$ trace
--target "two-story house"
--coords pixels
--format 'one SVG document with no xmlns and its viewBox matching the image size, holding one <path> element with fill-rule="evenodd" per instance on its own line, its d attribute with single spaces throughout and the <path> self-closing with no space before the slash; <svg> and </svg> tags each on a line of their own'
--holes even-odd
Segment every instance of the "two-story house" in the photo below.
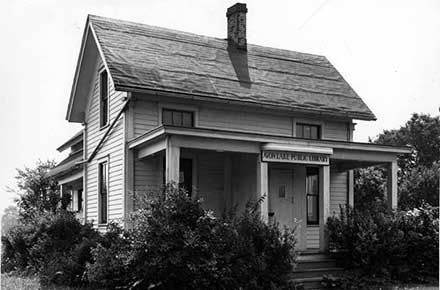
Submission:
<svg viewBox="0 0 440 290">
<path fill-rule="evenodd" d="M 203 205 L 218 214 L 236 205 L 242 209 L 246 202 L 265 196 L 261 209 L 261 217 L 268 222 L 276 219 L 281 225 L 298 226 L 299 249 L 325 249 L 324 225 L 327 217 L 338 212 L 341 204 L 353 204 L 353 169 L 382 164 L 388 168 L 388 202 L 390 207 L 397 206 L 397 154 L 408 153 L 408 148 L 353 142 L 354 120 L 375 120 L 374 114 L 327 59 L 322 56 L 271 48 L 246 43 L 246 4 L 236 4 L 227 10 L 227 39 L 215 38 L 130 22 L 89 15 L 87 19 L 66 117 L 67 121 L 84 124 L 81 137 L 82 143 L 82 158 L 72 163 L 81 170 L 68 178 L 68 165 L 64 169 L 64 185 L 82 193 L 81 212 L 82 218 L 104 228 L 112 220 L 124 222 L 137 205 L 133 196 L 168 182 L 181 183 L 193 196 L 203 198 Z M 73 145 L 68 142 L 61 148 Z"/>
</svg>

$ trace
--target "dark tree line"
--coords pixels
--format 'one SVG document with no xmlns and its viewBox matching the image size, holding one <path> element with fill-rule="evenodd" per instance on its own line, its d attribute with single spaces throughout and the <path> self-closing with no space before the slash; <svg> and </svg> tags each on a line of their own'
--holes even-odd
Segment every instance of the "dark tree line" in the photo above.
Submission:
<svg viewBox="0 0 440 290">
<path fill-rule="evenodd" d="M 427 114 L 421 114 L 413 113 L 410 119 L 402 126 L 398 129 L 389 130 L 385 130 L 375 138 L 369 141 L 378 144 L 390 145 L 411 146 L 413 150 L 411 154 L 402 155 L 398 157 L 399 170 L 398 175 L 399 207 L 402 209 L 409 209 L 419 207 L 424 203 L 434 206 L 439 206 L 439 185 L 440 163 L 440 117 Z M 383 168 L 377 167 L 358 170 L 355 173 L 356 180 L 355 191 L 355 204 L 369 207 L 383 204 L 385 197 L 385 192 L 386 172 Z"/>
</svg>

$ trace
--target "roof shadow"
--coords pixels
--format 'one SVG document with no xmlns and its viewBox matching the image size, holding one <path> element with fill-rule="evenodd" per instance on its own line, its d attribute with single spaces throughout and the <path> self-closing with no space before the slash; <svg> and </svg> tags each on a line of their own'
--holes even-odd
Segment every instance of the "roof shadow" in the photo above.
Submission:
<svg viewBox="0 0 440 290">
<path fill-rule="evenodd" d="M 237 49 L 233 47 L 228 46 L 227 51 L 232 64 L 236 75 L 241 87 L 250 88 L 251 86 L 251 82 L 249 74 L 248 59 L 248 54 L 246 50 L 243 50 Z"/>
</svg>

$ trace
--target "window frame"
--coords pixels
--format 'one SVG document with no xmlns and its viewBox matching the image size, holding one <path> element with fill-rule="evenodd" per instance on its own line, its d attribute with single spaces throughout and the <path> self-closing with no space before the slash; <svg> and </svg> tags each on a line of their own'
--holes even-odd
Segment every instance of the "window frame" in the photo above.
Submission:
<svg viewBox="0 0 440 290">
<path fill-rule="evenodd" d="M 322 126 L 321 124 L 311 123 L 299 122 L 295 122 L 295 137 L 312 140 L 322 140 Z M 306 127 L 309 127 L 310 129 L 310 136 L 312 128 L 317 128 L 317 138 L 308 137 L 304 137 L 304 131 Z M 302 126 L 302 136 L 299 136 L 298 126 Z"/>
<path fill-rule="evenodd" d="M 102 129 L 108 126 L 109 125 L 110 111 L 110 103 L 109 96 L 110 98 L 109 89 L 109 79 L 107 70 L 103 67 L 99 72 L 99 128 Z M 103 95 L 103 87 L 104 89 L 103 80 L 103 76 L 105 73 L 105 78 L 106 86 L 105 84 L 106 96 L 106 103 L 104 106 Z M 106 107 L 105 115 L 103 109 L 103 108 Z M 104 115 L 105 117 L 105 123 L 104 120 Z"/>
<path fill-rule="evenodd" d="M 189 110 L 175 109 L 174 108 L 162 107 L 161 114 L 161 119 L 160 121 L 162 125 L 167 126 L 171 126 L 187 128 L 194 128 L 195 126 L 195 115 L 194 111 Z M 185 126 L 184 123 L 184 115 L 185 113 L 190 114 L 191 118 L 191 122 L 190 126 Z M 165 124 L 164 121 L 164 116 L 166 111 L 171 113 L 171 124 Z M 180 119 L 180 121 L 181 125 L 175 124 L 174 123 L 174 113 L 179 114 L 181 114 Z"/>
<path fill-rule="evenodd" d="M 98 225 L 106 225 L 108 224 L 109 214 L 108 216 L 109 210 L 108 212 L 109 206 L 109 160 L 110 159 L 106 158 L 105 159 L 99 160 L 98 165 Z M 102 178 L 102 167 L 104 164 L 106 168 L 105 177 L 106 192 L 105 194 L 106 198 L 105 211 L 105 220 L 102 219 L 103 216 L 102 211 L 104 208 L 102 204 L 102 183 L 103 185 Z"/>
<path fill-rule="evenodd" d="M 193 127 L 198 127 L 199 123 L 198 124 L 199 118 L 199 110 L 198 106 L 185 104 L 168 102 L 159 102 L 157 108 L 158 117 L 157 121 L 157 125 L 160 126 L 164 126 L 162 120 L 163 122 L 163 110 L 165 109 L 170 110 L 174 110 L 192 112 L 193 114 Z M 183 127 L 186 128 L 188 127 Z"/>
<path fill-rule="evenodd" d="M 81 188 L 76 191 L 77 197 L 77 208 L 78 206 L 77 212 L 81 212 L 83 210 L 82 206 L 83 207 L 82 203 L 83 201 L 83 189 Z"/>
<path fill-rule="evenodd" d="M 320 192 L 321 188 L 320 179 L 320 175 L 319 168 L 317 167 L 306 167 L 306 222 L 307 226 L 316 226 L 320 224 Z M 309 220 L 309 196 L 315 196 L 317 203 L 316 201 L 315 209 L 317 213 L 317 219 L 312 221 Z M 309 176 L 316 176 L 317 180 L 317 189 L 316 194 L 309 194 L 309 192 L 307 189 L 307 184 L 308 180 L 307 180 Z M 309 171 L 313 171 L 311 170 L 315 171 L 311 174 L 309 174 Z"/>
</svg>

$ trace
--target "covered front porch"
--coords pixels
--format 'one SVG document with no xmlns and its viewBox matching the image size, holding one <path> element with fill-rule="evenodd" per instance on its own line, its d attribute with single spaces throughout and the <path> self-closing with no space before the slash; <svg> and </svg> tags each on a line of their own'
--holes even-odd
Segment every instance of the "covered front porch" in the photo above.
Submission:
<svg viewBox="0 0 440 290">
<path fill-rule="evenodd" d="M 338 212 L 339 204 L 353 204 L 353 174 L 352 169 L 380 164 L 385 164 L 389 168 L 388 189 L 388 200 L 390 207 L 397 207 L 397 171 L 396 154 L 409 152 L 407 148 L 385 146 L 370 144 L 324 140 L 310 140 L 298 138 L 208 129 L 161 126 L 131 141 L 129 145 L 132 155 L 133 180 L 127 187 L 134 191 L 139 190 L 140 186 L 158 185 L 167 182 L 175 182 L 185 186 L 192 196 L 202 198 L 206 208 L 214 211 L 217 216 L 235 206 L 241 211 L 248 201 L 257 201 L 261 196 L 265 197 L 260 206 L 261 217 L 268 222 L 277 222 L 281 226 L 296 227 L 299 250 L 325 251 L 327 245 L 324 233 L 324 226 L 328 217 Z"/>
</svg>

